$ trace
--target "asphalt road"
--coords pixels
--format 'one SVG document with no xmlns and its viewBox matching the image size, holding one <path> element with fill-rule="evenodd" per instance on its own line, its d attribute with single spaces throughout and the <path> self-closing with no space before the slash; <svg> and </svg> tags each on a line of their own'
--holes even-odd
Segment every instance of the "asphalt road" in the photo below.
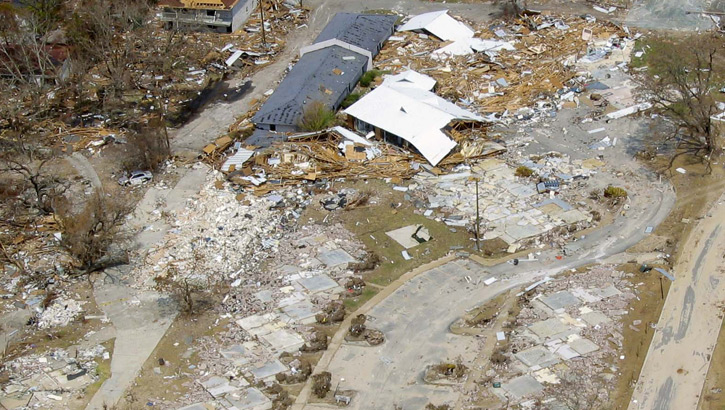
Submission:
<svg viewBox="0 0 725 410">
<path fill-rule="evenodd" d="M 624 22 L 628 25 L 655 30 L 706 30 L 714 27 L 713 21 L 708 17 L 704 17 L 698 14 L 688 14 L 687 11 L 725 11 L 721 9 L 725 5 L 719 0 L 635 0 Z"/>
<path fill-rule="evenodd" d="M 722 313 L 725 300 L 725 282 L 722 278 L 723 270 L 723 255 L 725 251 L 725 202 L 722 196 L 692 233 L 683 247 L 684 251 L 673 271 L 676 278 L 669 292 L 656 330 L 629 406 L 629 410 L 648 409 L 661 410 L 696 409 L 698 404 L 722 323 Z"/>
</svg>

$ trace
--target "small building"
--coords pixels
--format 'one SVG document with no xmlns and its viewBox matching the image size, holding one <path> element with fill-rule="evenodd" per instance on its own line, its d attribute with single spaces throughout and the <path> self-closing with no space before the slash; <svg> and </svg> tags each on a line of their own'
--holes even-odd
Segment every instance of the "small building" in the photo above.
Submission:
<svg viewBox="0 0 725 410">
<path fill-rule="evenodd" d="M 163 8 L 159 15 L 160 20 L 165 22 L 169 28 L 183 26 L 213 29 L 217 31 L 230 33 L 239 30 L 258 5 L 258 0 L 160 0 L 158 5 Z"/>
<path fill-rule="evenodd" d="M 337 110 L 342 102 L 354 88 L 362 75 L 372 67 L 373 58 L 378 54 L 384 43 L 393 32 L 397 17 L 389 15 L 372 15 L 348 13 L 337 13 L 316 39 L 312 45 L 304 47 L 300 50 L 301 57 L 277 88 L 251 120 L 258 130 L 282 132 L 293 132 L 298 130 L 298 124 L 307 106 L 314 102 L 321 103 L 330 110 Z"/>
<path fill-rule="evenodd" d="M 382 84 L 345 110 L 349 117 L 350 125 L 363 134 L 374 132 L 376 137 L 385 141 L 420 153 L 434 166 L 446 157 L 457 145 L 446 132 L 454 122 L 482 122 L 485 118 L 455 105 L 432 92 L 436 82 L 431 77 L 412 71 L 407 71 L 400 74 L 386 78 Z"/>
</svg>

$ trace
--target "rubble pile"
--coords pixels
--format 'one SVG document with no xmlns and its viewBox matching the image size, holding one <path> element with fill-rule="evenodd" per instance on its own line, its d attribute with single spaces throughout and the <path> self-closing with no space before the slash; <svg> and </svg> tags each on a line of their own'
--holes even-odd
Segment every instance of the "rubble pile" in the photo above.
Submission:
<svg viewBox="0 0 725 410">
<path fill-rule="evenodd" d="M 57 299 L 39 315 L 38 322 L 38 327 L 42 329 L 59 326 L 66 326 L 80 314 L 83 310 L 82 305 L 87 302 L 82 301 L 78 301 L 71 299 Z"/>
<path fill-rule="evenodd" d="M 513 323 L 515 327 L 511 333 L 506 335 L 505 350 L 510 359 L 507 363 L 499 363 L 486 374 L 498 380 L 509 380 L 502 384 L 503 390 L 517 400 L 544 395 L 544 400 L 566 402 L 576 394 L 587 397 L 588 402 L 607 403 L 609 390 L 605 387 L 618 375 L 618 366 L 611 364 L 613 358 L 625 359 L 619 356 L 624 338 L 621 333 L 623 317 L 627 315 L 630 301 L 636 297 L 636 288 L 626 278 L 632 275 L 616 270 L 612 265 L 598 265 L 583 272 L 575 273 L 559 279 L 545 279 L 523 296 L 522 309 Z M 493 394 L 500 394 L 502 389 L 492 389 Z"/>
<path fill-rule="evenodd" d="M 598 21 L 592 17 L 563 17 L 532 15 L 509 24 L 502 22 L 476 26 L 476 36 L 470 46 L 447 51 L 452 42 L 443 42 L 430 35 L 407 32 L 397 33 L 380 52 L 375 64 L 381 69 L 398 73 L 405 67 L 429 75 L 438 81 L 437 94 L 484 113 L 513 114 L 520 109 L 572 101 L 574 96 L 588 79 L 576 72 L 575 64 L 580 60 L 593 61 L 603 58 L 614 49 L 625 47 L 629 31 L 604 21 Z"/>
<path fill-rule="evenodd" d="M 477 197 L 475 180 L 478 179 L 478 206 L 481 218 L 480 231 L 485 239 L 500 238 L 510 246 L 509 251 L 514 253 L 520 246 L 533 245 L 543 245 L 540 236 L 558 227 L 574 227 L 556 238 L 562 241 L 570 232 L 590 227 L 593 221 L 588 208 L 580 205 L 572 206 L 565 199 L 570 195 L 566 187 L 573 177 L 565 183 L 555 185 L 556 197 L 553 186 L 538 191 L 536 179 L 516 176 L 515 168 L 501 160 L 492 158 L 483 160 L 471 166 L 461 165 L 455 168 L 453 173 L 438 176 L 431 173 L 421 172 L 414 177 L 412 184 L 403 187 L 424 211 L 424 215 L 453 227 L 466 227 L 475 231 Z M 582 167 L 580 163 L 572 163 L 567 156 L 553 156 L 540 158 L 537 162 L 529 160 L 525 163 L 533 166 L 542 178 L 554 172 L 588 177 L 592 170 Z"/>
<path fill-rule="evenodd" d="M 314 339 L 316 330 L 309 326 L 317 321 L 318 314 L 333 301 L 337 301 L 346 290 L 340 285 L 355 277 L 347 265 L 365 257 L 363 246 L 352 234 L 339 224 L 329 225 L 309 224 L 287 233 L 278 243 L 276 252 L 270 253 L 264 264 L 241 280 L 232 281 L 230 291 L 221 304 L 226 313 L 221 315 L 220 320 L 230 320 L 226 331 L 197 339 L 183 359 L 196 355 L 201 365 L 189 365 L 186 374 L 196 379 L 183 384 L 188 390 L 179 404 L 209 403 L 209 393 L 218 401 L 232 400 L 249 392 L 250 386 L 259 382 L 270 383 L 278 380 L 275 376 L 285 374 L 284 380 L 293 379 L 299 370 L 295 366 L 301 354 L 300 349 L 308 342 Z M 310 199 L 319 202 L 328 195 L 320 194 Z"/>
<path fill-rule="evenodd" d="M 138 285 L 151 285 L 154 278 L 176 277 L 202 281 L 204 285 L 218 283 L 222 281 L 240 281 L 256 273 L 260 263 L 269 255 L 276 253 L 285 228 L 292 225 L 309 201 L 305 192 L 300 189 L 286 189 L 260 198 L 249 195 L 238 194 L 228 189 L 219 179 L 219 173 L 215 172 L 208 176 L 207 181 L 198 194 L 188 200 L 186 208 L 175 215 L 156 215 L 170 224 L 172 228 L 160 244 L 143 255 L 135 255 L 139 262 L 133 275 Z"/>
<path fill-rule="evenodd" d="M 58 409 L 69 408 L 69 401 L 82 397 L 86 388 L 99 379 L 96 370 L 99 360 L 110 360 L 109 354 L 101 344 L 84 349 L 73 347 L 66 349 L 56 349 L 44 354 L 33 354 L 20 357 L 4 362 L 4 369 L 9 380 L 3 383 L 0 401 L 10 408 L 35 408 Z"/>
</svg>

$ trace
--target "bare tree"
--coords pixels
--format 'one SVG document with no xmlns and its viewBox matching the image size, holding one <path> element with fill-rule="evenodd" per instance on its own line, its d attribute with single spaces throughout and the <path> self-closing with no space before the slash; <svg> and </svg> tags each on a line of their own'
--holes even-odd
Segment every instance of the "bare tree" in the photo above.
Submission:
<svg viewBox="0 0 725 410">
<path fill-rule="evenodd" d="M 52 158 L 38 154 L 35 148 L 18 144 L 13 144 L 0 153 L 0 172 L 9 173 L 21 178 L 30 188 L 31 194 L 22 199 L 28 207 L 36 210 L 43 214 L 49 214 L 53 212 L 53 201 L 62 195 L 68 188 L 67 182 L 61 179 L 48 169 L 49 162 Z"/>
<path fill-rule="evenodd" d="M 647 56 L 648 70 L 639 79 L 640 86 L 654 106 L 675 121 L 675 131 L 665 139 L 675 142 L 678 149 L 669 162 L 670 168 L 678 156 L 687 154 L 702 159 L 710 168 L 710 160 L 713 154 L 719 154 L 718 134 L 711 118 L 717 111 L 716 101 L 713 97 L 717 84 L 723 80 L 718 63 L 718 58 L 722 56 L 724 43 L 721 38 L 713 34 L 698 34 L 686 37 L 675 44 L 670 40 L 663 38 L 654 39 L 650 47 L 651 52 Z"/>
<path fill-rule="evenodd" d="M 58 201 L 55 205 L 55 217 L 62 230 L 62 245 L 75 260 L 77 272 L 81 274 L 91 273 L 112 266 L 125 263 L 129 260 L 123 251 L 112 252 L 110 247 L 122 240 L 121 224 L 125 217 L 130 211 L 130 205 L 125 201 L 116 197 L 108 197 L 97 191 L 85 202 L 80 211 L 75 210 L 69 201 Z"/>
</svg>

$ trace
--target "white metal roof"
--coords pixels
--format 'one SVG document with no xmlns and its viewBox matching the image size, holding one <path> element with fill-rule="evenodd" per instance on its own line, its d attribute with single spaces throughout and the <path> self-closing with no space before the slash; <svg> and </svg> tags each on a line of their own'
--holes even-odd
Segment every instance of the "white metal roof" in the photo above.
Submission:
<svg viewBox="0 0 725 410">
<path fill-rule="evenodd" d="M 473 37 L 474 31 L 461 22 L 453 18 L 447 14 L 447 10 L 426 13 L 415 16 L 399 28 L 398 31 L 406 31 L 423 30 L 445 41 L 453 41 Z"/>
<path fill-rule="evenodd" d="M 483 122 L 483 118 L 469 111 L 465 110 L 427 90 L 414 88 L 406 86 L 402 87 L 385 85 L 381 85 L 366 95 L 345 110 L 347 114 L 381 129 L 398 136 L 412 144 L 432 165 L 437 165 L 457 144 L 441 131 L 445 127 L 452 121 L 456 119 L 463 119 Z"/>
<path fill-rule="evenodd" d="M 454 56 L 473 54 L 474 51 L 479 52 L 495 53 L 501 50 L 515 50 L 515 47 L 510 43 L 505 41 L 491 40 L 475 38 L 468 38 L 466 39 L 461 39 L 454 42 L 434 51 L 430 54 L 431 58 L 439 60 Z"/>
<path fill-rule="evenodd" d="M 412 70 L 407 70 L 407 71 L 394 75 L 389 75 L 385 76 L 382 84 L 387 86 L 396 87 L 412 88 L 421 89 L 429 91 L 432 90 L 436 83 L 436 80 L 426 75 L 424 75 Z"/>
<path fill-rule="evenodd" d="M 243 148 L 239 148 L 239 150 L 233 155 L 227 158 L 220 169 L 224 172 L 228 172 L 231 166 L 231 165 L 235 165 L 235 169 L 237 169 L 254 155 L 254 150 L 248 150 Z"/>
</svg>

